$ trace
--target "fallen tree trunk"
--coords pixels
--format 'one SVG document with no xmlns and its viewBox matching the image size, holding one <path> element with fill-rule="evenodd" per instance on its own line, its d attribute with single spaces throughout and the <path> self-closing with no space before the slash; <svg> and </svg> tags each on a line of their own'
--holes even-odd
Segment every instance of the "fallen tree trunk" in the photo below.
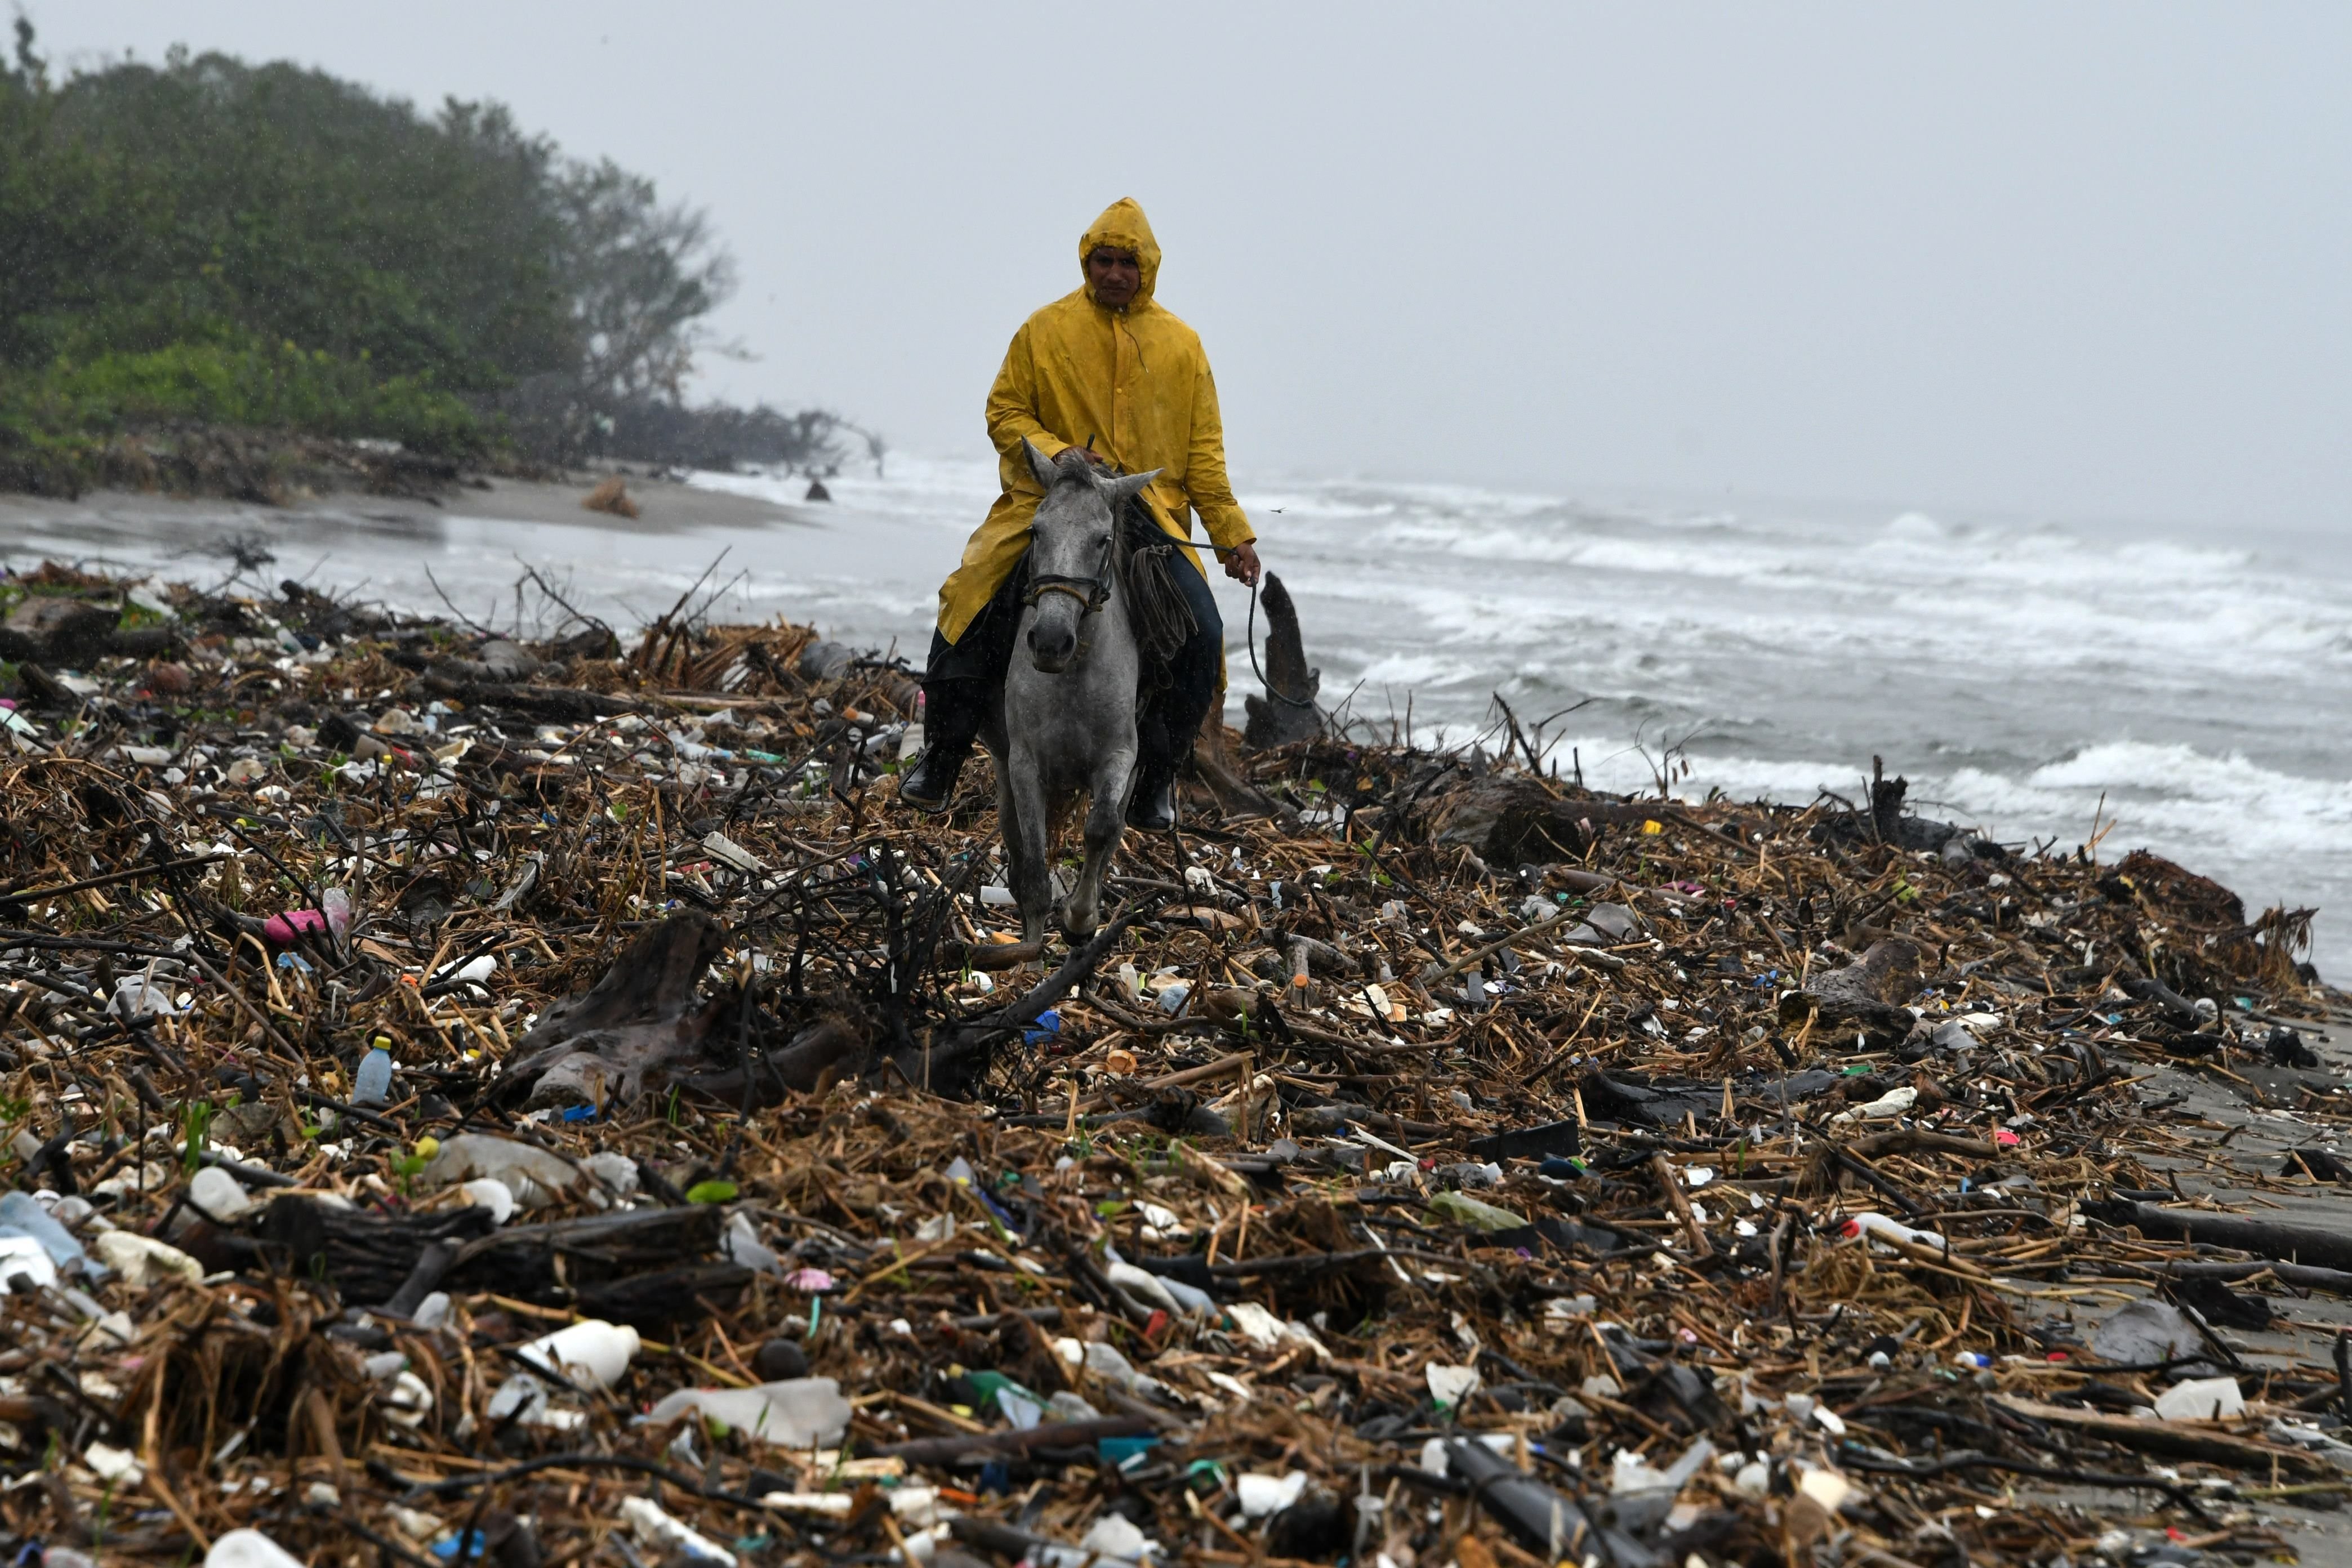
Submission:
<svg viewBox="0 0 2352 1568">
<path fill-rule="evenodd" d="M 2069 1428 L 2136 1451 L 2213 1463 L 2240 1470 L 2281 1471 L 2315 1479 L 2333 1479 L 2338 1474 L 2332 1462 L 2305 1450 L 2237 1436 L 2201 1423 L 2147 1420 L 2047 1404 L 2016 1395 L 1995 1394 L 1991 1401 L 1999 1407 L 2031 1420 Z"/>
<path fill-rule="evenodd" d="M 2108 1223 L 2137 1227 L 2144 1237 L 2175 1238 L 2229 1247 L 2286 1262 L 2311 1264 L 2336 1271 L 2352 1271 L 2352 1234 L 2202 1211 L 2171 1209 L 2143 1202 L 2118 1201 L 2093 1208 L 2094 1215 Z"/>
</svg>

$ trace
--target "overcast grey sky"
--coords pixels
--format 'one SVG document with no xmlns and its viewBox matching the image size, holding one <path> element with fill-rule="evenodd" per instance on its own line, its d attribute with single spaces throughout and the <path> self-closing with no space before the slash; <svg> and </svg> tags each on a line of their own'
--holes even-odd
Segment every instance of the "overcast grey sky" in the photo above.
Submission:
<svg viewBox="0 0 2352 1568">
<path fill-rule="evenodd" d="M 834 405 L 915 450 L 980 450 L 980 403 L 1007 338 L 1024 313 L 1076 283 L 1075 236 L 1114 196 L 1140 199 L 1167 249 L 1160 297 L 1202 331 L 1217 367 L 1235 467 L 1244 471 L 1792 495 L 2229 526 L 2341 527 L 2352 511 L 2352 5 L 898 5 L 406 0 L 397 6 L 268 0 L 26 0 L 50 51 L 69 62 L 173 44 L 311 63 L 430 105 L 445 95 L 500 98 L 576 154 L 609 154 L 711 212 L 740 260 L 744 287 L 719 323 L 761 357 L 711 369 L 711 391 Z"/>
</svg>

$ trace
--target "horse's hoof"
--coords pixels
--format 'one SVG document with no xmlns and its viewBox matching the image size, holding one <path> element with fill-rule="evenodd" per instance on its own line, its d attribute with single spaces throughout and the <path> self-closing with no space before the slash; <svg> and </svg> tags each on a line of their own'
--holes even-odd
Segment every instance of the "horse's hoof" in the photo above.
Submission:
<svg viewBox="0 0 2352 1568">
<path fill-rule="evenodd" d="M 1098 921 L 1095 914 L 1089 913 L 1082 919 L 1066 905 L 1056 911 L 1056 920 L 1066 936 L 1074 942 L 1082 942 L 1091 937 L 1097 928 Z"/>
</svg>

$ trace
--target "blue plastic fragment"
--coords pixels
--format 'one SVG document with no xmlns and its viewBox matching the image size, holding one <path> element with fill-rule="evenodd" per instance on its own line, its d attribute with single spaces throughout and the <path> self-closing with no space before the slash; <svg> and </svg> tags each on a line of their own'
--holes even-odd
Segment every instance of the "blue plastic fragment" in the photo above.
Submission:
<svg viewBox="0 0 2352 1568">
<path fill-rule="evenodd" d="M 592 1120 L 597 1115 L 596 1108 L 590 1105 L 575 1105 L 562 1110 L 560 1116 L 561 1121 L 567 1123 L 583 1122 Z"/>
<path fill-rule="evenodd" d="M 1033 1026 L 1024 1031 L 1024 1039 L 1026 1044 L 1038 1044 L 1057 1035 L 1061 1028 L 1061 1016 L 1056 1009 L 1049 1009 L 1039 1015 Z"/>
</svg>

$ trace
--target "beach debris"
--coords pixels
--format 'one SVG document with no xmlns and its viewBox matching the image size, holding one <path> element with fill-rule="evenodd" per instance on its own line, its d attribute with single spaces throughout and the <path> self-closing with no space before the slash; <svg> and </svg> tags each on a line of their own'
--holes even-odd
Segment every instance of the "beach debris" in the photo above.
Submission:
<svg viewBox="0 0 2352 1568">
<path fill-rule="evenodd" d="M 1265 572 L 1255 603 L 1267 622 L 1264 646 L 1264 694 L 1245 694 L 1243 700 L 1246 716 L 1243 744 L 1253 750 L 1265 750 L 1311 739 L 1322 733 L 1325 721 L 1316 702 L 1320 689 L 1320 671 L 1307 665 L 1301 628 L 1294 602 L 1278 574 Z"/>
<path fill-rule="evenodd" d="M 1130 837 L 1096 942 L 1018 942 L 986 805 L 918 819 L 887 804 L 919 701 L 908 669 L 794 626 L 722 626 L 690 602 L 624 637 L 561 610 L 491 631 L 293 592 L 247 597 L 142 582 L 157 647 L 9 669 L 0 805 L 0 1443 L 10 1549 L 152 1561 L 727 1561 L 1417 1563 L 2086 1562 L 2163 1527 L 2238 1555 L 2282 1552 L 2281 1510 L 2342 1479 L 2344 1373 L 2309 1296 L 2352 1295 L 2352 1228 L 2330 1222 L 2347 999 L 2306 971 L 2309 910 L 2248 911 L 2224 889 L 2152 855 L 2037 854 L 1912 816 L 1882 768 L 1867 806 L 1605 797 L 1535 770 L 1508 715 L 1487 749 L 1417 750 L 1325 712 L 1253 750 L 1220 731 L 1181 834 Z M 7 586 L 120 612 L 131 586 L 55 566 Z M 1277 647 L 1267 676 L 1313 696 L 1313 673 Z"/>
<path fill-rule="evenodd" d="M 640 516 L 638 505 L 628 493 L 624 479 L 618 475 L 607 475 L 595 484 L 581 502 L 583 509 L 633 520 Z"/>
</svg>

